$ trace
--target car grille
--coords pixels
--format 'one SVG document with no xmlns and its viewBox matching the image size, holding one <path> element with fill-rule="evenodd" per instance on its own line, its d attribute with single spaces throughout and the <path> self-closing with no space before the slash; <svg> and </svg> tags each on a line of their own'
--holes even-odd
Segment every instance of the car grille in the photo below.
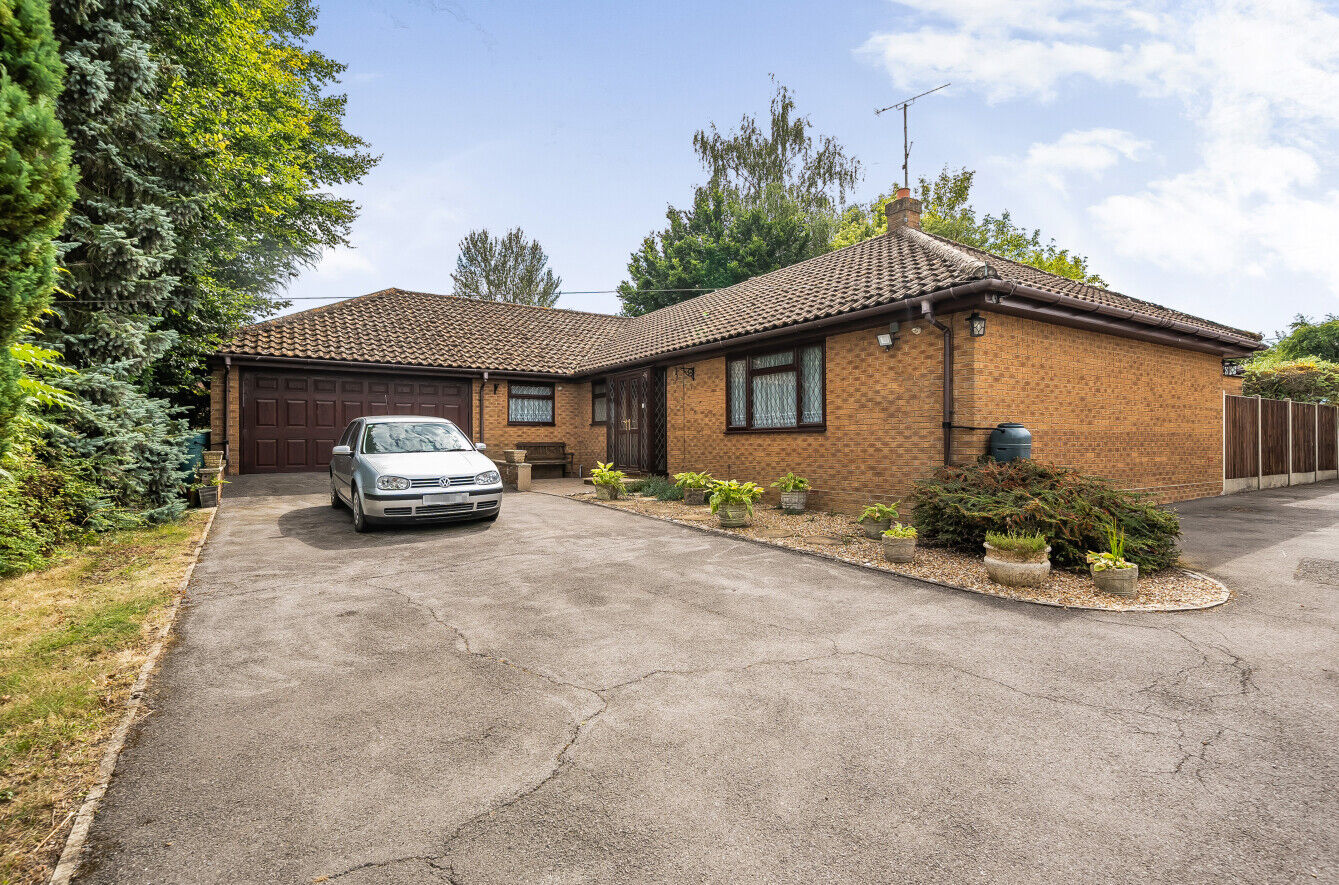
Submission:
<svg viewBox="0 0 1339 885">
<path fill-rule="evenodd" d="M 383 513 L 388 516 L 410 515 L 413 511 L 413 507 L 388 507 L 383 509 Z"/>
<path fill-rule="evenodd" d="M 414 479 L 410 480 L 410 488 L 436 488 L 443 487 L 442 478 L 430 478 L 426 479 Z M 454 476 L 447 478 L 446 486 L 453 486 L 470 485 L 474 483 L 475 475 L 469 475 L 465 476 Z"/>
<path fill-rule="evenodd" d="M 415 508 L 415 515 L 429 515 L 455 513 L 471 511 L 475 508 L 473 503 L 461 503 L 457 504 L 426 505 Z"/>
</svg>

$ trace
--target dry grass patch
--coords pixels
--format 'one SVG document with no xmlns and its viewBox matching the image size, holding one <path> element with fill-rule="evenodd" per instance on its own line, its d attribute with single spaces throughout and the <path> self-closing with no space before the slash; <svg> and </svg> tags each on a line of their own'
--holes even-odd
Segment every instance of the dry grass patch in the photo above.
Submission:
<svg viewBox="0 0 1339 885">
<path fill-rule="evenodd" d="M 208 518 L 208 511 L 191 511 L 180 523 L 118 533 L 64 554 L 46 571 L 0 580 L 0 846 L 0 883 L 38 883 L 46 880 L 60 852 L 74 812 L 96 777 L 102 743 L 116 727 L 132 685 L 167 614 Z"/>
<path fill-rule="evenodd" d="M 756 506 L 751 525 L 741 529 L 721 529 L 705 507 L 633 497 L 598 504 L 747 538 L 836 560 L 927 580 L 974 592 L 1035 603 L 1065 607 L 1119 611 L 1170 611 L 1199 609 L 1220 604 L 1229 599 L 1230 591 L 1212 579 L 1174 567 L 1140 576 L 1136 598 L 1110 596 L 1097 592 L 1089 576 L 1054 568 L 1046 584 L 1038 588 L 1007 587 L 989 579 L 981 557 L 918 545 L 913 563 L 890 563 L 883 558 L 880 541 L 865 538 L 852 515 L 813 511 L 791 516 L 773 507 Z M 590 493 L 578 493 L 572 497 L 595 500 Z"/>
</svg>

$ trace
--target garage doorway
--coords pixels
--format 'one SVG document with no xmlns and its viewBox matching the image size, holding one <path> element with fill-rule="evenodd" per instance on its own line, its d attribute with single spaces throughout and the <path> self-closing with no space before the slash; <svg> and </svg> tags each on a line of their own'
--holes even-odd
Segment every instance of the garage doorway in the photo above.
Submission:
<svg viewBox="0 0 1339 885">
<path fill-rule="evenodd" d="M 347 373 L 281 369 L 243 368 L 241 372 L 241 440 L 240 469 L 242 473 L 314 472 L 327 470 L 333 445 L 350 420 L 365 415 L 406 414 L 441 417 L 454 421 L 467 435 L 471 435 L 471 385 L 468 379 L 374 373 Z"/>
</svg>

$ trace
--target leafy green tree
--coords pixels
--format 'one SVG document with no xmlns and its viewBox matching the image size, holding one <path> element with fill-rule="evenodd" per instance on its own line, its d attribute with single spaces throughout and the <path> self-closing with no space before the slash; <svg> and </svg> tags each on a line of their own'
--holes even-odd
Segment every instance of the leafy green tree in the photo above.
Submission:
<svg viewBox="0 0 1339 885">
<path fill-rule="evenodd" d="M 643 314 L 805 259 L 826 251 L 828 228 L 816 229 L 798 204 L 775 192 L 771 204 L 766 201 L 747 205 L 733 195 L 709 188 L 698 188 L 692 210 L 667 210 L 668 227 L 645 238 L 640 249 L 631 256 L 629 266 L 631 281 L 620 284 L 619 293 L 625 315 Z"/>
<path fill-rule="evenodd" d="M 153 37 L 157 53 L 166 60 L 161 102 L 166 158 L 172 177 L 192 182 L 194 211 L 176 224 L 177 248 L 170 266 L 176 281 L 162 326 L 179 334 L 152 370 L 152 389 L 177 403 L 194 407 L 202 420 L 207 406 L 201 387 L 205 360 L 238 325 L 266 316 L 282 305 L 282 289 L 302 267 L 316 264 L 323 249 L 345 245 L 358 206 L 330 189 L 359 181 L 377 161 L 364 142 L 344 129 L 345 96 L 332 91 L 344 66 L 309 47 L 317 13 L 310 0 L 160 0 Z"/>
<path fill-rule="evenodd" d="M 21 403 L 28 397 L 22 368 L 26 358 L 35 356 L 31 347 L 20 341 L 25 331 L 48 303 L 54 285 L 56 252 L 54 243 L 74 196 L 74 174 L 70 162 L 70 149 L 55 111 L 64 71 L 53 34 L 46 0 L 0 0 L 0 285 L 0 457 L 12 442 L 14 421 Z"/>
<path fill-rule="evenodd" d="M 934 180 L 920 178 L 916 191 L 922 206 L 921 226 L 924 231 L 967 245 L 997 254 L 1005 258 L 1065 277 L 1105 288 L 1105 281 L 1090 270 L 1087 258 L 1058 247 L 1054 240 L 1043 240 L 1039 230 L 1028 230 L 1016 224 L 1007 210 L 997 216 L 989 214 L 979 217 L 970 200 L 975 171 L 964 169 L 953 171 L 946 166 Z M 866 206 L 851 207 L 844 214 L 831 246 L 840 248 L 887 232 L 887 221 L 882 209 L 893 197 L 885 193 Z"/>
<path fill-rule="evenodd" d="M 1265 353 L 1290 360 L 1313 358 L 1333 363 L 1339 363 L 1339 315 L 1330 314 L 1318 322 L 1302 315 L 1297 315 L 1290 324 L 1288 333 L 1280 339 Z"/>
<path fill-rule="evenodd" d="M 838 210 L 861 175 L 860 165 L 834 137 L 814 137 L 810 118 L 796 114 L 796 103 L 786 86 L 776 86 L 766 123 L 744 114 L 737 130 L 722 134 L 714 124 L 695 133 L 692 145 L 709 176 L 707 185 L 696 189 L 691 210 L 667 209 L 668 227 L 645 238 L 628 263 L 630 280 L 619 285 L 624 314 L 637 315 L 688 299 L 706 290 L 724 287 L 828 251 L 838 221 Z"/>
<path fill-rule="evenodd" d="M 562 279 L 548 268 L 548 257 L 537 241 L 527 239 L 520 227 L 511 230 L 501 237 L 492 236 L 486 229 L 473 230 L 460 241 L 456 272 L 452 273 L 454 295 L 479 300 L 507 302 L 552 308 L 558 299 Z"/>
</svg>

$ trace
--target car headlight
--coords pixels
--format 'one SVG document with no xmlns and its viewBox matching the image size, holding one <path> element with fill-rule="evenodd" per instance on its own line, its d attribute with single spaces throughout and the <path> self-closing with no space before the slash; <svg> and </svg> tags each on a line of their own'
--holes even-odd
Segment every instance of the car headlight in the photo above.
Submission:
<svg viewBox="0 0 1339 885">
<path fill-rule="evenodd" d="M 476 485 L 493 485 L 501 482 L 501 476 L 499 472 L 495 470 L 491 470 L 478 474 L 475 478 Z"/>
<path fill-rule="evenodd" d="M 378 489 L 385 490 L 405 490 L 410 488 L 411 484 L 409 480 L 405 478 L 396 476 L 379 476 L 376 484 Z"/>
</svg>

